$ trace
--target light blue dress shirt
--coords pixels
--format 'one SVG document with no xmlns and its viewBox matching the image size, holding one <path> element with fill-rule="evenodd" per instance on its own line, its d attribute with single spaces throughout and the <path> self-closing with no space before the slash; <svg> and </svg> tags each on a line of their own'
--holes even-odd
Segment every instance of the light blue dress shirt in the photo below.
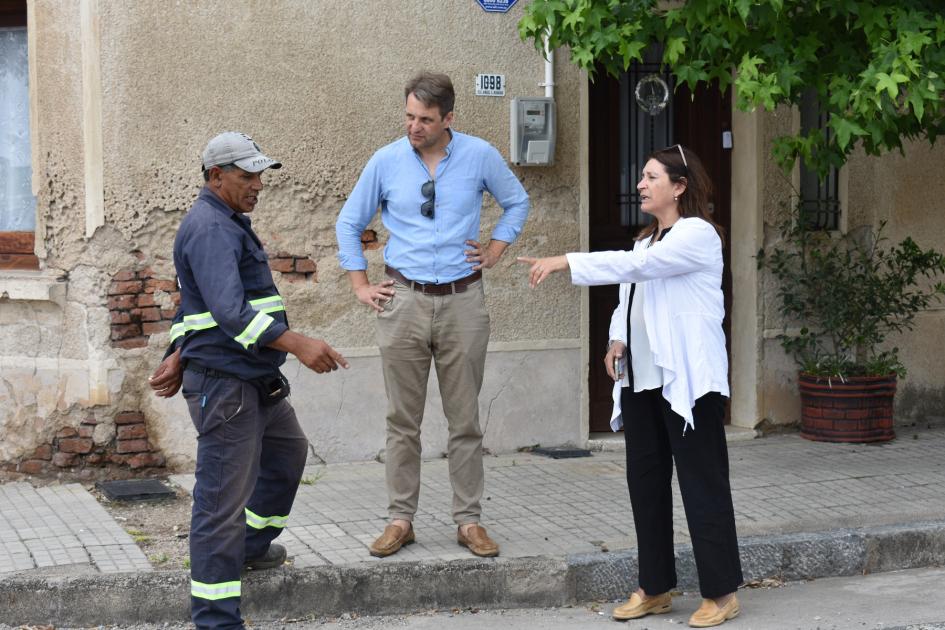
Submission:
<svg viewBox="0 0 945 630">
<path fill-rule="evenodd" d="M 410 144 L 406 136 L 378 150 L 369 161 L 340 213 L 336 226 L 340 264 L 346 271 L 367 270 L 367 261 L 362 252 L 361 235 L 380 206 L 383 224 L 391 235 L 384 251 L 385 262 L 408 278 L 423 283 L 448 283 L 470 275 L 474 264 L 466 261 L 466 240 L 479 240 L 482 193 L 487 190 L 504 210 L 492 233 L 492 239 L 510 243 L 516 240 L 527 218 L 529 203 L 527 194 L 498 151 L 487 142 L 476 137 L 452 131 L 452 138 L 446 149 L 446 155 L 437 166 L 435 177 L 435 206 L 433 219 L 421 215 L 420 206 L 427 199 L 421 192 L 422 185 L 431 179 L 425 163 Z"/>
</svg>

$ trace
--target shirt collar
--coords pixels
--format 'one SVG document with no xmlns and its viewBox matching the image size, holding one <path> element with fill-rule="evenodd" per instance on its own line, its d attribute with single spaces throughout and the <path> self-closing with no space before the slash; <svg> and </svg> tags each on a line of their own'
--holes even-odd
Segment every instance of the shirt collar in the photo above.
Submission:
<svg viewBox="0 0 945 630">
<path fill-rule="evenodd" d="M 204 186 L 201 190 L 199 196 L 202 199 L 208 202 L 213 206 L 230 215 L 237 213 L 231 208 L 214 192 L 208 186 Z"/>
<path fill-rule="evenodd" d="M 199 197 L 230 218 L 247 224 L 251 224 L 251 218 L 241 213 L 237 212 L 231 208 L 214 192 L 208 186 L 204 186 L 201 190 Z"/>
<path fill-rule="evenodd" d="M 451 128 L 447 128 L 447 132 L 450 136 L 450 141 L 445 148 L 446 156 L 449 157 L 455 146 L 456 139 L 456 135 Z"/>
<path fill-rule="evenodd" d="M 452 130 L 451 128 L 447 128 L 446 130 L 450 137 L 450 142 L 446 145 L 445 149 L 446 157 L 449 157 L 455 147 L 457 133 Z M 409 139 L 405 135 L 405 139 L 407 142 L 407 146 L 413 151 L 415 155 L 420 156 L 420 152 L 416 149 L 409 143 Z"/>
</svg>

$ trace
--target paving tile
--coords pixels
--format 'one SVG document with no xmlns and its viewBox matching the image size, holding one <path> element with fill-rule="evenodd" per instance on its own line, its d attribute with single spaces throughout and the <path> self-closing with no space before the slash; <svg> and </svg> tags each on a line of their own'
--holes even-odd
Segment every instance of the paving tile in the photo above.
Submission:
<svg viewBox="0 0 945 630">
<path fill-rule="evenodd" d="M 945 510 L 945 473 L 940 454 L 945 448 L 945 429 L 921 431 L 920 440 L 898 440 L 882 447 L 815 443 L 790 435 L 732 443 L 729 448 L 736 521 L 741 536 L 940 519 Z M 483 523 L 501 546 L 503 557 L 558 556 L 635 547 L 635 536 L 627 492 L 623 453 L 613 452 L 575 460 L 553 460 L 530 454 L 485 458 L 486 489 L 483 501 Z M 384 562 L 467 559 L 471 553 L 456 544 L 456 528 L 451 515 L 452 492 L 445 458 L 422 462 L 420 506 L 414 520 L 417 542 L 388 559 L 370 557 L 368 547 L 387 524 L 384 466 L 376 462 L 307 467 L 304 475 L 313 482 L 301 486 L 287 526 L 280 538 L 297 567 Z M 109 572 L 151 570 L 148 560 L 131 539 L 79 483 L 35 489 L 25 482 L 0 484 L 0 573 L 83 563 L 91 571 Z M 689 541 L 681 499 L 674 479 L 674 538 L 678 544 Z M 177 484 L 192 488 L 192 474 L 173 477 Z"/>
</svg>

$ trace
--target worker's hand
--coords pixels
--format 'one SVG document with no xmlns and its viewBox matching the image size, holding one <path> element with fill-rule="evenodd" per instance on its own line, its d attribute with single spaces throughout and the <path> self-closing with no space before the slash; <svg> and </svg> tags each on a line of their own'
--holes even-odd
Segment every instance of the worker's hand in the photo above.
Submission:
<svg viewBox="0 0 945 630">
<path fill-rule="evenodd" d="M 529 283 L 531 288 L 535 288 L 543 280 L 553 273 L 569 269 L 569 265 L 566 255 L 542 258 L 524 257 L 518 257 L 517 261 L 521 263 L 531 265 L 529 272 Z"/>
<path fill-rule="evenodd" d="M 387 304 L 394 295 L 395 291 L 392 287 L 394 280 L 385 280 L 377 284 L 365 284 L 354 289 L 357 297 L 360 302 L 369 306 L 379 313 L 384 311 L 383 304 Z"/>
<path fill-rule="evenodd" d="M 159 366 L 149 378 L 149 384 L 156 396 L 168 398 L 174 396 L 181 387 L 182 381 L 183 371 L 180 358 L 181 351 L 179 347 L 177 350 L 163 360 Z"/>
<path fill-rule="evenodd" d="M 341 354 L 336 351 L 328 344 L 324 340 L 302 337 L 293 353 L 307 367 L 319 374 L 337 370 L 339 365 L 345 369 L 349 368 L 349 364 Z"/>
<path fill-rule="evenodd" d="M 615 340 L 611 344 L 604 358 L 605 368 L 608 374 L 612 380 L 616 381 L 622 379 L 622 372 L 615 371 L 615 360 L 625 357 L 626 346 L 623 342 Z"/>
</svg>

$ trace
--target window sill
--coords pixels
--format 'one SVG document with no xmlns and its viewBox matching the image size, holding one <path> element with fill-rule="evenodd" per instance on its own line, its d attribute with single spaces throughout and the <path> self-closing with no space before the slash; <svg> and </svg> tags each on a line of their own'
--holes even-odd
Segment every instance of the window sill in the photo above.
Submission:
<svg viewBox="0 0 945 630">
<path fill-rule="evenodd" d="M 8 270 L 0 270 L 0 301 L 4 299 L 26 301 L 50 301 L 64 306 L 66 288 L 65 274 L 55 270 L 30 271 Z"/>
</svg>

